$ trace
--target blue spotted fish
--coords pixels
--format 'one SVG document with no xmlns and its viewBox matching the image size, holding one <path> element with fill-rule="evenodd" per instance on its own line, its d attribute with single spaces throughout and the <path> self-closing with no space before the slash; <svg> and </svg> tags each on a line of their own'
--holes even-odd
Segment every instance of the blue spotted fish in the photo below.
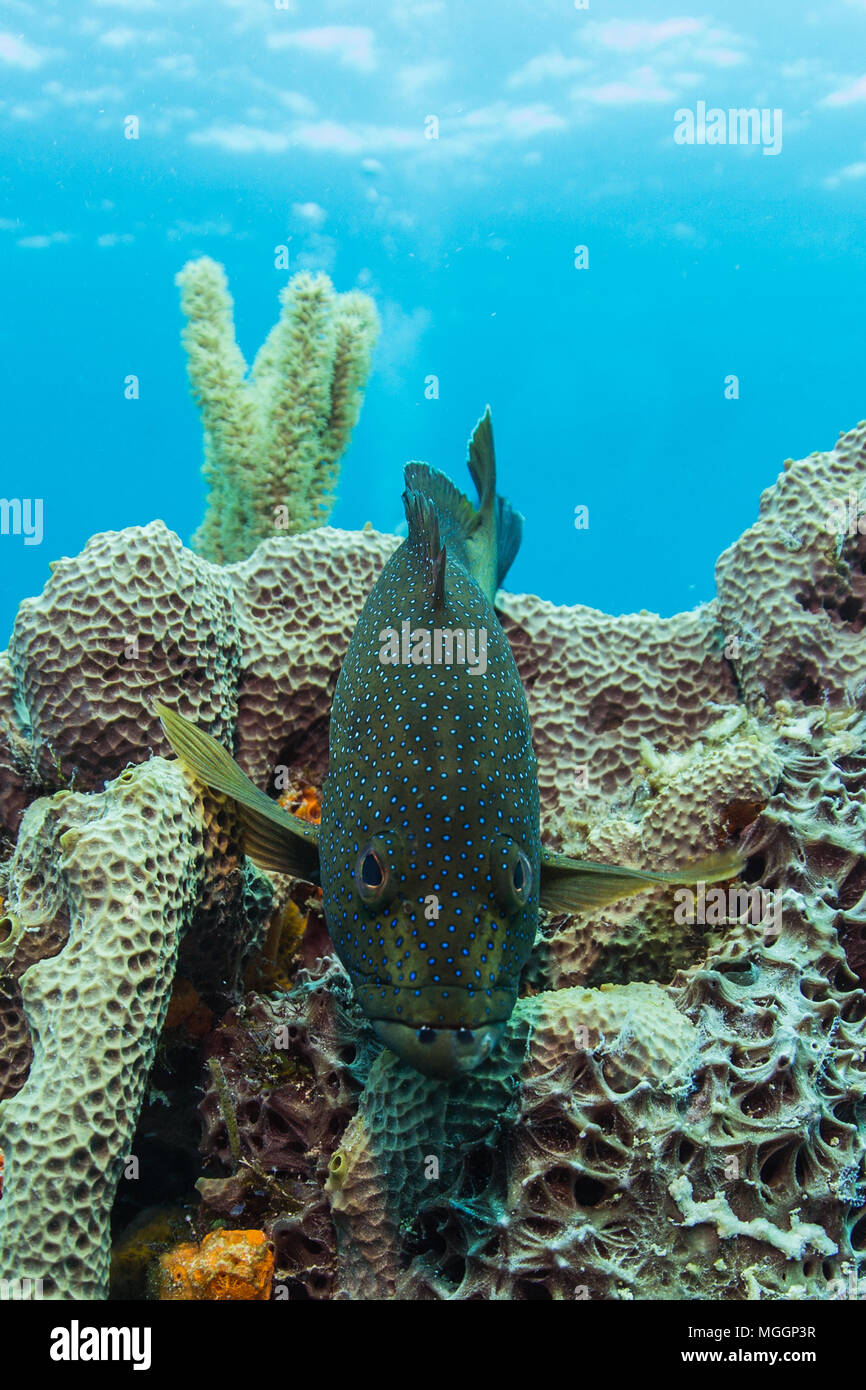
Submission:
<svg viewBox="0 0 866 1390">
<path fill-rule="evenodd" d="M 262 867 L 321 883 L 328 932 L 362 1006 L 384 1043 L 420 1072 L 444 1079 L 472 1069 L 490 1054 L 514 1009 L 521 973 L 536 936 L 539 907 L 555 913 L 591 910 L 660 882 L 686 883 L 731 876 L 740 864 L 735 855 L 721 855 L 678 874 L 648 873 L 556 855 L 541 848 L 537 770 L 526 698 L 512 653 L 494 608 L 495 595 L 521 544 L 522 519 L 496 491 L 492 429 L 488 409 L 470 439 L 468 465 L 479 497 L 476 507 L 444 475 L 420 463 L 407 465 L 404 500 L 409 536 L 386 564 L 358 619 L 335 690 L 330 719 L 330 758 L 318 828 L 290 815 L 257 788 L 216 741 L 172 710 L 157 708 L 177 756 L 206 784 L 234 798 L 240 812 L 246 853 Z"/>
</svg>

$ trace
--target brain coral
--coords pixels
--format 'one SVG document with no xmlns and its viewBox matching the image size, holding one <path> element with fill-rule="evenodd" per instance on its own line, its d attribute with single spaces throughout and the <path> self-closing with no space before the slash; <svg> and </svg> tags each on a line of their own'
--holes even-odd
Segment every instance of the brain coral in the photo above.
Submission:
<svg viewBox="0 0 866 1390">
<path fill-rule="evenodd" d="M 719 561 L 719 599 L 678 618 L 616 617 L 502 594 L 501 610 L 531 702 L 549 840 L 587 856 L 659 867 L 739 840 L 747 859 L 739 890 L 760 889 L 772 911 L 751 917 L 732 896 L 704 920 L 678 919 L 674 891 L 663 888 L 587 917 L 544 921 L 509 1030 L 483 1070 L 443 1087 L 377 1050 L 311 910 L 289 992 L 241 997 L 242 961 L 272 900 L 268 881 L 238 865 L 234 821 L 223 806 L 197 796 L 165 753 L 146 703 L 157 692 L 222 736 L 262 787 L 273 786 L 276 768 L 322 777 L 330 695 L 355 616 L 396 538 L 325 530 L 265 543 L 247 560 L 222 570 L 188 554 L 161 524 L 94 539 L 81 558 L 60 563 L 41 599 L 24 603 L 0 680 L 0 756 L 13 771 L 2 806 L 10 832 L 28 800 L 51 789 L 26 812 L 6 880 L 0 987 L 0 1144 L 7 1161 L 0 1215 L 4 1272 L 52 1279 L 52 1292 L 105 1290 L 111 1196 L 132 1135 L 181 943 L 196 989 L 212 967 L 205 1000 L 222 1018 L 204 1044 L 200 1222 L 258 1231 L 275 1249 L 274 1297 L 467 1299 L 828 1298 L 866 1253 L 866 737 L 861 623 L 862 537 L 840 527 L 838 501 L 861 491 L 866 425 L 832 450 L 791 464 L 763 498 L 760 519 Z M 139 657 L 112 662 L 109 635 L 133 625 Z M 122 585 L 110 575 L 124 550 L 135 560 Z M 47 1026 L 69 1040 L 64 1052 L 44 1048 Z"/>
</svg>

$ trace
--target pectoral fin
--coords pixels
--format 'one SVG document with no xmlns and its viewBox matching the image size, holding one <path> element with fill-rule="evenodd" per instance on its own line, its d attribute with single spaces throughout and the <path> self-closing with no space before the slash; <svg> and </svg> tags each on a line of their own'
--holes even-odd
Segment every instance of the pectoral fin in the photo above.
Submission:
<svg viewBox="0 0 866 1390">
<path fill-rule="evenodd" d="M 744 859 L 736 850 L 710 856 L 678 871 L 652 873 L 611 865 L 578 860 L 542 849 L 540 906 L 550 913 L 578 913 L 591 911 L 659 884 L 689 885 L 703 881 L 707 883 L 735 877 L 743 866 Z"/>
<path fill-rule="evenodd" d="M 243 849 L 261 869 L 286 873 L 311 882 L 318 882 L 318 828 L 290 814 L 273 801 L 250 780 L 227 751 L 210 735 L 176 712 L 156 702 L 154 707 L 173 750 L 186 767 L 205 785 L 230 797 L 236 805 L 243 829 Z"/>
</svg>

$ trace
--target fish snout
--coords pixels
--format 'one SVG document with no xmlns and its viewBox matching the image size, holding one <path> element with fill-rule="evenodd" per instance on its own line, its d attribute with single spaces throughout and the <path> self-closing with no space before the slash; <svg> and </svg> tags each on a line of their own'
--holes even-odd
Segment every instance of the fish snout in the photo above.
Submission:
<svg viewBox="0 0 866 1390">
<path fill-rule="evenodd" d="M 416 1026 L 384 1020 L 372 1020 L 375 1030 L 384 1043 L 403 1060 L 422 1074 L 439 1079 L 449 1079 L 473 1070 L 489 1056 L 506 1026 L 505 1022 L 487 1024 L 472 1028 L 467 1026 L 448 1027 Z"/>
</svg>

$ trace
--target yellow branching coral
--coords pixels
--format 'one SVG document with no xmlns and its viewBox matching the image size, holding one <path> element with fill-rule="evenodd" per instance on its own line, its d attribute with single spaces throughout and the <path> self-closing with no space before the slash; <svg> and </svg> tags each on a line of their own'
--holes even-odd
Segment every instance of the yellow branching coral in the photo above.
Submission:
<svg viewBox="0 0 866 1390">
<path fill-rule="evenodd" d="M 182 336 L 193 397 L 201 410 L 205 437 L 204 473 L 209 487 L 208 509 L 192 543 L 209 560 L 226 564 L 246 557 L 261 540 L 277 532 L 295 533 L 325 523 L 333 504 L 339 463 L 358 418 L 379 326 L 374 302 L 362 292 L 336 293 L 326 274 L 299 273 L 281 290 L 281 316 L 267 337 L 249 371 L 235 339 L 232 301 L 224 268 L 207 256 L 187 263 L 177 276 L 186 323 Z"/>
</svg>

